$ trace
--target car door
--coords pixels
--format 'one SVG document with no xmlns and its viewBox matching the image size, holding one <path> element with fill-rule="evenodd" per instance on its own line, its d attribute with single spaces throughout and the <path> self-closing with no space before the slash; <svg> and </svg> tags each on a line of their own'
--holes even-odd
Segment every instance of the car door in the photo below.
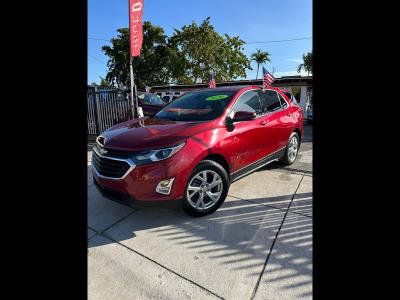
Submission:
<svg viewBox="0 0 400 300">
<path fill-rule="evenodd" d="M 268 90 L 259 91 L 262 104 L 263 108 L 263 120 L 265 124 L 264 127 L 266 131 L 264 134 L 268 137 L 269 141 L 268 142 L 268 153 L 265 154 L 268 155 L 278 150 L 279 149 L 278 145 L 277 130 L 278 123 L 277 112 L 280 108 L 280 104 L 279 99 L 277 94 L 274 90 L 270 90 L 266 89 Z"/>
<path fill-rule="evenodd" d="M 277 123 L 276 121 L 276 117 L 273 112 L 280 106 L 276 101 L 274 101 L 273 97 L 264 91 L 259 90 L 258 93 L 260 97 L 262 108 L 262 113 L 259 118 L 262 131 L 261 133 L 262 137 L 262 142 L 263 146 L 262 153 L 263 158 L 268 156 L 277 150 L 277 146 L 276 127 Z"/>
<path fill-rule="evenodd" d="M 239 111 L 255 112 L 257 115 L 256 119 L 248 121 L 235 122 L 227 137 L 228 140 L 225 146 L 229 148 L 227 152 L 231 154 L 231 171 L 235 172 L 255 162 L 260 159 L 265 155 L 268 138 L 265 137 L 267 131 L 262 116 L 262 109 L 260 97 L 257 90 L 251 90 L 245 92 L 238 98 L 231 111 L 230 116 Z"/>
<path fill-rule="evenodd" d="M 276 90 L 280 103 L 281 107 L 276 113 L 277 126 L 276 127 L 276 135 L 279 149 L 285 147 L 286 147 L 288 140 L 290 135 L 294 129 L 295 123 L 295 118 L 293 117 L 293 113 L 295 108 L 287 102 L 282 95 Z"/>
<path fill-rule="evenodd" d="M 270 134 L 272 137 L 271 143 L 273 144 L 272 148 L 272 152 L 277 151 L 285 147 L 290 134 L 293 129 L 293 119 L 291 116 L 290 106 L 287 102 L 277 91 L 267 89 L 261 92 L 263 94 L 262 98 L 263 106 L 266 111 L 266 115 L 265 120 L 271 129 L 272 132 Z"/>
</svg>

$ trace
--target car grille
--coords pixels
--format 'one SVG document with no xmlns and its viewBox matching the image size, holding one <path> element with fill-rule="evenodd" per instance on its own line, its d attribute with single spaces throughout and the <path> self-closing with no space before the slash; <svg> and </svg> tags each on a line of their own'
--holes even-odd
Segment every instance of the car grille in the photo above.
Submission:
<svg viewBox="0 0 400 300">
<path fill-rule="evenodd" d="M 98 173 L 102 176 L 113 178 L 122 178 L 129 169 L 130 167 L 129 163 L 125 161 L 115 160 L 113 159 L 100 156 L 95 152 L 97 151 L 93 151 L 92 158 L 92 163 Z"/>
</svg>

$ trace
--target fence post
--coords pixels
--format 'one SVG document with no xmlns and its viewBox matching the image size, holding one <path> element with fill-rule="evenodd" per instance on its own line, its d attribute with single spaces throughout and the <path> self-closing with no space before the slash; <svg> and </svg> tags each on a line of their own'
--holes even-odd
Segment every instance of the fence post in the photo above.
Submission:
<svg viewBox="0 0 400 300">
<path fill-rule="evenodd" d="M 99 96 L 97 90 L 97 86 L 95 86 L 94 89 L 94 98 L 95 96 L 94 107 L 95 112 L 94 114 L 95 118 L 96 134 L 98 135 L 101 133 L 100 128 L 100 124 L 101 116 L 99 112 Z"/>
</svg>

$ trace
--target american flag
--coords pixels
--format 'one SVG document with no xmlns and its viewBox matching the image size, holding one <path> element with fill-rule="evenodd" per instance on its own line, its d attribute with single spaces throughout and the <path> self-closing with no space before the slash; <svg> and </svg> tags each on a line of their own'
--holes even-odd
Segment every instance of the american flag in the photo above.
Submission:
<svg viewBox="0 0 400 300">
<path fill-rule="evenodd" d="M 216 84 L 214 76 L 214 73 L 211 73 L 211 77 L 209 83 L 209 88 L 216 88 Z"/>
<path fill-rule="evenodd" d="M 150 91 L 151 87 L 150 87 L 145 84 L 145 90 L 148 94 Z"/>
<path fill-rule="evenodd" d="M 274 80 L 275 82 L 275 79 L 272 74 L 270 74 L 263 66 L 263 88 L 265 88 L 271 85 Z"/>
</svg>

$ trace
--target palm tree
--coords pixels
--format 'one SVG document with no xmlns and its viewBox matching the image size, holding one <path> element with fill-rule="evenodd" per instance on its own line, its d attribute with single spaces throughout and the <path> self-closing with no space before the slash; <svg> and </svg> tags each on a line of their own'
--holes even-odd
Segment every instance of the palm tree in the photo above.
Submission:
<svg viewBox="0 0 400 300">
<path fill-rule="evenodd" d="M 257 64 L 257 72 L 256 79 L 258 78 L 259 66 L 263 64 L 267 61 L 270 62 L 269 53 L 267 52 L 265 52 L 260 49 L 256 49 L 256 52 L 252 54 L 251 55 L 251 61 L 253 61 L 254 60 Z"/>
<path fill-rule="evenodd" d="M 308 76 L 311 72 L 312 74 L 312 52 L 308 52 L 307 54 L 303 54 L 302 59 L 303 59 L 303 63 L 298 66 L 298 73 L 300 73 L 302 69 L 307 72 Z"/>
</svg>

